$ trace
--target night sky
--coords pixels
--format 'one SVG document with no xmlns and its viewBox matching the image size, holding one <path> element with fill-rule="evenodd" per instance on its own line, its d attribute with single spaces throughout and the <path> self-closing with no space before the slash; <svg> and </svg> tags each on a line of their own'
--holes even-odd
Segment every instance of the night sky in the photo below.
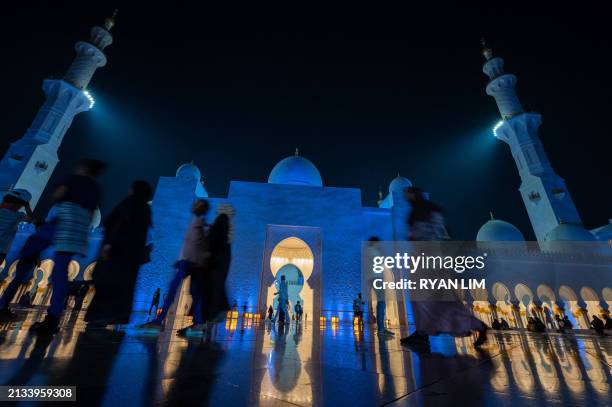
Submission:
<svg viewBox="0 0 612 407">
<path fill-rule="evenodd" d="M 77 116 L 60 149 L 60 163 L 51 182 L 70 171 L 80 157 L 91 156 L 107 161 L 111 167 L 101 179 L 104 193 L 103 214 L 124 196 L 132 180 L 145 179 L 155 184 L 159 176 L 172 176 L 181 163 L 194 160 L 206 177 L 205 186 L 212 197 L 226 197 L 230 180 L 265 182 L 272 167 L 296 148 L 318 166 L 326 186 L 361 188 L 363 204 L 374 207 L 380 186 L 386 194 L 388 185 L 398 172 L 431 193 L 432 199 L 444 206 L 453 237 L 471 240 L 492 209 L 496 217 L 512 222 L 529 238 L 534 238 L 519 192 L 519 177 L 507 145 L 493 137 L 491 129 L 500 118 L 494 100 L 483 92 L 487 78 L 482 72 L 481 35 L 506 62 L 506 70 L 518 76 L 517 90 L 524 108 L 543 114 L 541 137 L 554 168 L 565 180 L 587 228 L 602 226 L 611 217 L 612 183 L 610 160 L 611 67 L 609 21 L 602 9 L 537 9 L 511 4 L 499 9 L 456 8 L 418 9 L 351 9 L 244 8 L 238 4 L 226 9 L 151 3 L 120 8 L 112 46 L 106 48 L 109 64 L 95 73 L 90 88 L 96 99 L 94 110 Z M 89 28 L 111 14 L 113 5 L 81 3 L 29 9 L 3 5 L 3 22 L 0 26 L 3 46 L 0 152 L 24 133 L 44 99 L 41 84 L 45 77 L 62 77 L 74 57 L 74 42 L 89 39 Z M 49 202 L 42 202 L 37 211 L 45 211 Z"/>
</svg>

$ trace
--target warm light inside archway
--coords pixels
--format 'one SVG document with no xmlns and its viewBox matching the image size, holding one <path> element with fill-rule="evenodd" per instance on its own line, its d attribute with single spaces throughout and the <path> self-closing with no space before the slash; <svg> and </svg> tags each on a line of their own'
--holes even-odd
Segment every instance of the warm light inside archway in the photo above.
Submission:
<svg viewBox="0 0 612 407">
<path fill-rule="evenodd" d="M 303 274 L 306 281 L 313 273 L 314 258 L 313 254 L 309 246 L 302 240 L 295 237 L 290 237 L 283 240 L 277 244 L 272 252 L 270 260 L 270 267 L 272 273 L 275 277 L 279 269 L 287 264 L 293 264 L 298 267 Z"/>
</svg>

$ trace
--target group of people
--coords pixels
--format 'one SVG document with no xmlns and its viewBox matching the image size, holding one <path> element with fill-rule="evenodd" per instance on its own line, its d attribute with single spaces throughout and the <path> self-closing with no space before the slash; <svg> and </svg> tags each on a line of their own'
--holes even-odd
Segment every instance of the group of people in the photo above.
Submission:
<svg viewBox="0 0 612 407">
<path fill-rule="evenodd" d="M 106 168 L 105 163 L 94 159 L 83 159 L 74 172 L 65 178 L 53 192 L 53 206 L 44 222 L 36 222 L 36 231 L 28 237 L 20 251 L 14 276 L 0 297 L 0 320 L 14 320 L 18 318 L 8 307 L 21 284 L 27 283 L 39 262 L 41 253 L 53 244 L 55 252 L 53 269 L 50 278 L 52 294 L 45 319 L 30 328 L 37 333 L 55 334 L 59 329 L 60 317 L 69 294 L 68 267 L 74 256 L 87 256 L 88 240 L 94 212 L 99 205 L 100 191 L 96 180 Z M 153 222 L 149 203 L 152 197 L 152 186 L 144 181 L 134 181 L 127 195 L 103 221 L 104 237 L 93 274 L 94 278 L 95 294 L 85 317 L 88 328 L 129 323 L 138 271 L 142 265 L 150 261 L 152 246 L 148 240 L 149 232 Z M 211 226 L 205 222 L 210 206 L 206 200 L 197 199 L 191 208 L 192 218 L 186 234 L 179 259 L 175 265 L 177 272 L 170 285 L 164 307 L 149 325 L 161 326 L 184 278 L 191 276 L 190 292 L 193 298 L 191 313 L 195 319 L 193 328 L 216 320 L 229 306 L 225 292 L 225 282 L 231 257 L 229 238 L 229 217 L 224 214 L 218 215 Z M 33 222 L 33 216 L 29 204 L 32 195 L 24 189 L 12 189 L 3 198 L 0 208 L 0 263 L 4 260 L 15 236 L 19 222 Z M 159 288 L 157 294 L 156 309 L 159 304 Z"/>
<path fill-rule="evenodd" d="M 491 324 L 491 328 L 494 330 L 508 330 L 511 328 L 510 327 L 507 321 L 503 318 L 493 318 Z"/>
<path fill-rule="evenodd" d="M 34 324 L 31 329 L 39 332 L 53 333 L 57 331 L 61 315 L 69 289 L 68 282 L 68 273 L 69 265 L 74 256 L 87 254 L 89 234 L 94 213 L 99 204 L 100 194 L 96 179 L 106 168 L 105 163 L 94 159 L 85 159 L 80 162 L 75 172 L 64 178 L 55 189 L 52 197 L 54 204 L 47 217 L 43 222 L 34 221 L 29 205 L 31 198 L 29 191 L 21 189 L 14 189 L 5 194 L 0 212 L 0 244 L 3 260 L 13 241 L 19 221 L 35 222 L 36 230 L 25 242 L 19 253 L 19 258 L 13 278 L 4 291 L 0 300 L 0 320 L 13 320 L 17 318 L 9 308 L 9 304 L 22 284 L 27 282 L 36 266 L 40 263 L 41 253 L 53 244 L 55 251 L 53 269 L 51 273 L 51 284 L 53 288 L 49 307 L 44 321 Z M 25 215 L 19 212 L 23 207 L 26 211 Z"/>
<path fill-rule="evenodd" d="M 69 262 L 76 256 L 87 254 L 89 233 L 94 212 L 99 205 L 100 193 L 96 180 L 107 166 L 96 159 L 85 159 L 80 162 L 75 172 L 65 178 L 53 192 L 53 206 L 44 222 L 35 221 L 29 203 L 31 195 L 26 189 L 13 189 L 5 194 L 0 205 L 0 263 L 4 262 L 20 222 L 36 222 L 36 232 L 29 236 L 21 249 L 14 276 L 0 297 L 0 320 L 11 320 L 17 317 L 8 307 L 21 285 L 26 283 L 40 260 L 41 253 L 53 244 L 55 250 L 54 263 L 51 275 L 52 295 L 45 319 L 33 325 L 32 330 L 42 333 L 56 333 L 59 327 L 60 317 L 69 294 L 68 277 Z M 88 327 L 128 324 L 131 315 L 134 290 L 139 268 L 150 260 L 152 247 L 147 238 L 152 224 L 150 202 L 152 195 L 151 185 L 144 181 L 135 181 L 130 188 L 128 196 L 115 207 L 103 222 L 104 238 L 93 274 L 96 293 L 86 315 Z M 220 213 L 210 226 L 206 221 L 210 205 L 205 199 L 196 199 L 191 208 L 192 215 L 178 260 L 175 264 L 176 273 L 167 290 L 163 306 L 159 312 L 160 288 L 156 290 L 149 314 L 155 306 L 155 318 L 144 326 L 161 328 L 184 281 L 189 275 L 193 325 L 179 330 L 179 335 L 197 329 L 206 330 L 210 324 L 221 320 L 230 307 L 226 296 L 225 285 L 231 257 L 228 216 Z M 481 346 L 486 340 L 487 326 L 472 314 L 461 301 L 440 301 L 435 292 L 429 299 L 411 302 L 415 328 L 411 335 L 401 340 L 402 345 L 416 348 L 429 346 L 429 336 L 444 333 L 454 336 L 465 336 L 476 330 L 475 346 Z M 425 197 L 422 191 L 413 186 L 405 189 L 405 197 L 410 206 L 407 227 L 409 241 L 437 241 L 449 239 L 441 209 Z M 276 313 L 271 305 L 267 317 L 274 322 L 278 319 L 284 323 L 290 322 L 287 279 L 282 274 L 278 284 Z M 377 297 L 376 321 L 379 335 L 392 335 L 384 326 L 386 308 L 384 294 Z M 612 320 L 603 321 L 594 315 L 590 326 L 599 333 L 612 327 Z M 360 293 L 353 303 L 354 314 L 359 324 L 363 323 L 363 301 Z M 572 328 L 569 319 L 555 316 L 560 330 Z M 299 301 L 294 306 L 294 317 L 300 322 L 304 311 Z M 493 321 L 493 329 L 508 329 L 508 323 L 502 319 Z M 529 325 L 535 330 L 542 330 L 543 323 L 532 320 Z M 372 236 L 370 243 L 374 245 L 380 240 Z"/>
<path fill-rule="evenodd" d="M 192 298 L 190 313 L 194 319 L 192 324 L 179 330 L 178 335 L 184 335 L 191 331 L 200 330 L 205 331 L 211 328 L 212 324 L 221 320 L 230 308 L 225 289 L 225 283 L 231 259 L 231 250 L 229 240 L 229 217 L 225 214 L 219 214 L 211 225 L 206 224 L 206 218 L 210 209 L 208 201 L 198 198 L 192 205 L 191 210 L 192 217 L 185 235 L 179 259 L 174 265 L 176 272 L 164 297 L 164 302 L 161 312 L 157 312 L 153 320 L 141 326 L 146 327 L 161 327 L 166 319 L 173 304 L 176 300 L 183 282 L 186 278 L 190 277 L 189 291 Z M 159 302 L 160 290 L 156 289 L 153 302 L 157 307 Z"/>
<path fill-rule="evenodd" d="M 303 307 L 299 299 L 297 300 L 293 308 L 293 314 L 291 317 L 289 312 L 290 304 L 288 290 L 288 286 L 285 275 L 281 275 L 278 284 L 278 291 L 273 295 L 276 296 L 277 307 L 275 311 L 273 305 L 270 305 L 267 310 L 267 319 L 273 323 L 277 321 L 281 324 L 289 324 L 292 317 L 297 322 L 301 322 L 303 318 Z"/>
</svg>

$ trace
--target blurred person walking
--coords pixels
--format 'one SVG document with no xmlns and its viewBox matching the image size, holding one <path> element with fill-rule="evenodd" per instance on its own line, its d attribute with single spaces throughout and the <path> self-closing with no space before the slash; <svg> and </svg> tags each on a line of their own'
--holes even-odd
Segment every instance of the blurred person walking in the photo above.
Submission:
<svg viewBox="0 0 612 407">
<path fill-rule="evenodd" d="M 31 330 L 43 334 L 52 334 L 58 331 L 60 316 L 63 310 L 68 287 L 68 269 L 70 262 L 75 255 L 87 256 L 88 240 L 93 214 L 99 205 L 100 197 L 100 191 L 96 180 L 106 168 L 106 164 L 96 159 L 83 159 L 79 163 L 74 173 L 66 177 L 54 191 L 53 198 L 56 203 L 54 216 L 49 220 L 53 227 L 53 234 L 52 243 L 55 249 L 54 266 L 51 275 L 51 283 L 53 287 L 51 302 L 44 321 L 32 325 Z"/>
<path fill-rule="evenodd" d="M 229 239 L 230 224 L 228 214 L 219 214 L 209 229 L 208 238 L 208 252 L 206 258 L 205 266 L 196 269 L 192 275 L 192 295 L 194 299 L 192 308 L 194 319 L 194 325 L 179 330 L 178 334 L 183 335 L 189 330 L 194 330 L 205 324 L 202 328 L 210 332 L 216 323 L 222 320 L 230 308 L 225 285 L 231 261 L 231 247 Z"/>
<path fill-rule="evenodd" d="M 203 199 L 196 199 L 192 205 L 191 209 L 192 217 L 185 235 L 178 261 L 175 263 L 176 273 L 168 288 L 162 310 L 152 321 L 141 325 L 141 327 L 161 327 L 177 296 L 184 279 L 191 274 L 195 269 L 204 267 L 206 260 L 209 255 L 207 237 L 208 231 L 205 219 L 209 209 L 209 202 Z M 193 279 L 190 288 L 191 292 L 193 292 Z M 193 301 L 200 301 L 197 297 Z M 195 309 L 200 309 L 197 305 Z M 195 317 L 199 318 L 199 314 Z"/>
<path fill-rule="evenodd" d="M 110 325 L 128 324 L 130 318 L 136 281 L 140 267 L 148 261 L 151 248 L 147 243 L 148 230 L 152 225 L 152 216 L 149 202 L 152 195 L 152 186 L 145 181 L 135 181 L 130 188 L 128 196 L 116 206 L 103 222 L 105 232 L 100 255 L 93 272 L 95 295 L 89 308 L 85 319 L 88 323 L 89 328 Z"/>
<path fill-rule="evenodd" d="M 484 322 L 475 317 L 458 298 L 450 300 L 441 298 L 447 295 L 437 290 L 430 293 L 426 293 L 429 297 L 419 301 L 410 301 L 414 317 L 415 331 L 409 336 L 401 339 L 402 345 L 413 346 L 418 350 L 429 347 L 429 335 L 447 334 L 457 337 L 469 336 L 472 331 L 478 331 L 478 336 L 474 343 L 477 347 L 482 345 L 486 340 L 487 327 Z M 408 240 L 413 241 L 440 241 L 449 239 L 440 207 L 426 199 L 422 191 L 415 187 L 405 188 L 405 197 L 411 207 L 411 211 L 407 223 L 409 233 Z"/>
</svg>

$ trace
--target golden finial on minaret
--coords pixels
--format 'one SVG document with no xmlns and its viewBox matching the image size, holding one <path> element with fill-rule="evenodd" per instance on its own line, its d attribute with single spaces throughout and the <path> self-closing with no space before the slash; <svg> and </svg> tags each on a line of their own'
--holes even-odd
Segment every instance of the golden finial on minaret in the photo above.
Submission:
<svg viewBox="0 0 612 407">
<path fill-rule="evenodd" d="M 492 211 L 489 211 L 490 216 L 490 220 L 495 220 L 494 215 Z"/>
<path fill-rule="evenodd" d="M 486 60 L 490 60 L 493 56 L 492 51 L 492 49 L 487 46 L 484 38 L 481 38 L 482 49 L 482 53 Z"/>
<path fill-rule="evenodd" d="M 295 156 L 299 156 L 299 149 L 296 147 L 294 154 Z"/>
<path fill-rule="evenodd" d="M 110 31 L 114 26 L 116 22 L 116 18 L 118 11 L 118 9 L 115 9 L 111 17 L 106 18 L 104 22 L 104 28 L 108 31 Z"/>
</svg>

